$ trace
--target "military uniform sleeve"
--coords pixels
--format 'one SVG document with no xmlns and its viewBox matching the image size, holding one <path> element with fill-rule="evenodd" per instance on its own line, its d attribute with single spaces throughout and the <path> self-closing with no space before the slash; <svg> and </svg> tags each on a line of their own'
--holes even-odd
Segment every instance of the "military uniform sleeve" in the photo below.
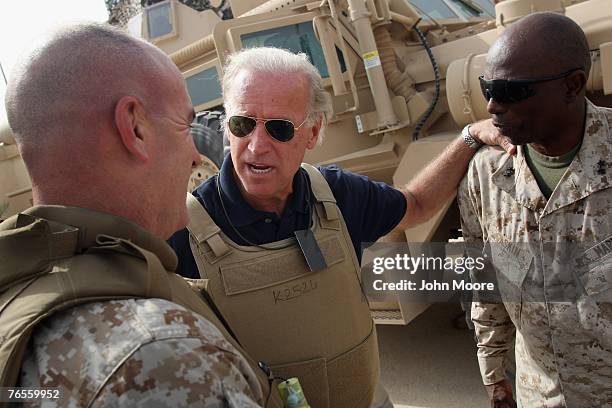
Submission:
<svg viewBox="0 0 612 408">
<path fill-rule="evenodd" d="M 477 340 L 477 356 L 484 385 L 494 384 L 506 378 L 505 371 L 506 354 L 512 347 L 515 331 L 514 326 L 503 303 L 486 303 L 474 301 L 471 306 L 471 318 L 475 328 L 475 333 Z M 483 207 L 476 160 L 471 161 L 468 172 L 461 183 L 458 192 L 458 199 L 461 216 L 461 221 L 463 236 L 468 248 L 478 248 L 481 252 L 487 237 L 482 222 Z"/>
<path fill-rule="evenodd" d="M 128 407 L 146 405 L 166 407 L 188 406 L 197 407 L 238 407 L 243 408 L 260 407 L 253 385 L 254 378 L 243 357 L 233 352 L 195 338 L 170 338 L 145 344 L 129 356 L 108 379 L 92 402 L 92 407 Z"/>
<path fill-rule="evenodd" d="M 255 373 L 246 360 L 212 323 L 195 313 L 167 300 L 151 298 L 147 299 L 127 299 L 86 303 L 54 314 L 39 324 L 33 333 L 22 367 L 21 386 L 32 388 L 60 388 L 62 395 L 61 406 L 127 407 L 147 405 L 166 407 L 186 406 L 205 407 L 255 407 L 264 404 L 263 393 Z"/>
</svg>

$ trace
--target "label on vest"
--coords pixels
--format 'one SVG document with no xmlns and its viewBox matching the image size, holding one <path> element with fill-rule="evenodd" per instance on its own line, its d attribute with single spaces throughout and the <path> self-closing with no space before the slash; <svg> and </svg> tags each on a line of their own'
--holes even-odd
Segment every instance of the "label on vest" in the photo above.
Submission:
<svg viewBox="0 0 612 408">
<path fill-rule="evenodd" d="M 297 241 L 309 267 L 312 272 L 317 272 L 327 268 L 327 264 L 314 235 L 310 229 L 300 230 L 294 231 Z"/>
</svg>

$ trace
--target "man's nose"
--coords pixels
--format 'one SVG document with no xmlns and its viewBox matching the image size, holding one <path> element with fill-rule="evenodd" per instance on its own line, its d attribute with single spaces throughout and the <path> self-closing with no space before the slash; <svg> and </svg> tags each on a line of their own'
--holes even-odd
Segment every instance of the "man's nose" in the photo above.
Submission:
<svg viewBox="0 0 612 408">
<path fill-rule="evenodd" d="M 192 168 L 194 168 L 202 164 L 203 161 L 201 156 L 192 138 L 191 144 L 192 164 Z"/>
<path fill-rule="evenodd" d="M 488 113 L 492 115 L 495 114 L 502 114 L 506 112 L 507 112 L 507 104 L 498 102 L 492 96 L 487 103 L 487 109 Z"/>
<path fill-rule="evenodd" d="M 266 130 L 263 122 L 258 121 L 255 128 L 252 132 L 248 137 L 248 149 L 253 152 L 260 153 L 265 151 L 269 149 L 272 142 L 271 137 Z"/>
</svg>

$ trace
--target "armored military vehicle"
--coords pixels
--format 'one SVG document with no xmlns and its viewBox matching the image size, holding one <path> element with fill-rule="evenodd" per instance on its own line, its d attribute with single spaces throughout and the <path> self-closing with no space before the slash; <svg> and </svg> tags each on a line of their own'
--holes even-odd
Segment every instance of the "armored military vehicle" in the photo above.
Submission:
<svg viewBox="0 0 612 408">
<path fill-rule="evenodd" d="M 581 25 L 588 38 L 593 62 L 588 85 L 589 98 L 600 105 L 612 106 L 612 1 L 608 0 L 302 0 L 232 0 L 214 3 L 208 10 L 197 11 L 175 0 L 165 0 L 146 7 L 130 24 L 145 38 L 165 51 L 182 71 L 200 124 L 194 132 L 195 143 L 206 160 L 193 174 L 190 188 L 216 172 L 222 160 L 226 143 L 219 128 L 223 105 L 219 80 L 227 54 L 246 47 L 273 46 L 306 53 L 319 70 L 332 99 L 333 109 L 324 144 L 307 154 L 306 161 L 315 164 L 334 164 L 377 180 L 402 186 L 457 136 L 465 124 L 488 117 L 477 78 L 484 69 L 485 53 L 503 28 L 526 14 L 536 11 L 555 11 L 564 13 Z M 5 127 L 0 137 L 0 218 L 5 218 L 29 204 L 29 183 L 9 132 Z M 412 243 L 446 240 L 459 237 L 458 208 L 451 199 L 429 222 L 384 239 Z M 375 320 L 380 323 L 405 324 L 427 307 L 427 302 L 420 303 L 400 297 L 372 303 Z"/>
</svg>

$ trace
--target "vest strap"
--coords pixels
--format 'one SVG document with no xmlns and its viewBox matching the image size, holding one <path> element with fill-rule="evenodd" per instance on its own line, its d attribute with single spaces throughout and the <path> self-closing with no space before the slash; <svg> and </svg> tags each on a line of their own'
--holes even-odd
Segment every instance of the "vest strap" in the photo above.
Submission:
<svg viewBox="0 0 612 408">
<path fill-rule="evenodd" d="M 206 240 L 206 242 L 210 247 L 217 258 L 221 257 L 229 252 L 230 250 L 226 243 L 222 239 L 219 234 L 215 234 Z"/>
<path fill-rule="evenodd" d="M 219 235 L 221 231 L 219 227 L 214 222 L 208 213 L 199 202 L 191 193 L 187 193 L 187 206 L 189 218 L 189 222 L 187 226 L 188 230 L 198 243 L 206 242 L 213 252 L 216 258 L 220 258 L 230 252 L 230 248 Z"/>
<path fill-rule="evenodd" d="M 302 163 L 302 168 L 306 170 L 309 176 L 310 181 L 313 194 L 317 202 L 322 203 L 323 214 L 318 214 L 328 221 L 335 221 L 339 220 L 339 216 L 335 198 L 326 180 L 317 168 L 307 163 Z"/>
<path fill-rule="evenodd" d="M 326 180 L 317 168 L 307 163 L 302 163 L 301 167 L 307 171 L 311 184 L 312 191 L 314 195 L 316 200 L 320 202 L 329 202 L 336 203 L 335 198 Z"/>
</svg>

